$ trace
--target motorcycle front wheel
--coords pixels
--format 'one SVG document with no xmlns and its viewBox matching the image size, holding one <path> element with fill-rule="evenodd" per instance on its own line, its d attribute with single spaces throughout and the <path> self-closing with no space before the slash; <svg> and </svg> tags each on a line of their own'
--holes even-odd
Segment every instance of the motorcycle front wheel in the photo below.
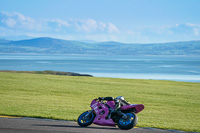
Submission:
<svg viewBox="0 0 200 133">
<path fill-rule="evenodd" d="M 90 112 L 87 111 L 83 113 L 79 116 L 77 121 L 80 126 L 85 127 L 91 125 L 95 117 L 95 114 L 93 113 L 87 114 Z"/>
<path fill-rule="evenodd" d="M 125 130 L 131 129 L 132 128 L 137 124 L 138 118 L 136 114 L 132 113 L 125 113 L 126 117 L 122 116 L 118 122 L 119 123 L 117 123 L 119 128 Z"/>
</svg>

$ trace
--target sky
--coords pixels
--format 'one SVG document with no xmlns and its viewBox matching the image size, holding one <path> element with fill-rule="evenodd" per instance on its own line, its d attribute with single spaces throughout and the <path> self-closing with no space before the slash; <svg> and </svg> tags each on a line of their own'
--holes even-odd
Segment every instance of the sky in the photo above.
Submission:
<svg viewBox="0 0 200 133">
<path fill-rule="evenodd" d="M 108 41 L 112 41 L 128 43 L 155 43 L 172 42 L 183 41 L 200 40 L 200 0 L 0 0 L 0 38 L 20 36 L 43 37 L 49 37 L 67 40 L 92 41 L 103 42 Z"/>
</svg>

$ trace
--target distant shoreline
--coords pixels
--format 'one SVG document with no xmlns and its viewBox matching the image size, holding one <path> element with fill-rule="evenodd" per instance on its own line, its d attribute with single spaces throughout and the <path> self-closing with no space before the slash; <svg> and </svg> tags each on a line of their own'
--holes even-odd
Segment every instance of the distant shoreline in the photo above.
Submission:
<svg viewBox="0 0 200 133">
<path fill-rule="evenodd" d="M 67 72 L 55 71 L 48 70 L 42 71 L 22 71 L 8 70 L 0 70 L 0 72 L 4 72 L 19 73 L 24 73 L 39 74 L 44 74 L 53 75 L 57 75 L 72 76 L 83 76 L 94 77 L 91 75 L 87 74 L 83 74 L 71 72 Z"/>
</svg>

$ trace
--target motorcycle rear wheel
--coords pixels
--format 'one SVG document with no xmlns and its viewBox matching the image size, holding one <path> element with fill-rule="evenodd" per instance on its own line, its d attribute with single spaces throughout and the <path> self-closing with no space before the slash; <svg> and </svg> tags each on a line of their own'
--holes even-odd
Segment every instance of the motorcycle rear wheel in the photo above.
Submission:
<svg viewBox="0 0 200 133">
<path fill-rule="evenodd" d="M 90 113 L 87 117 L 86 115 L 90 112 L 87 111 L 83 113 L 79 116 L 77 121 L 80 126 L 85 127 L 91 125 L 95 117 L 95 114 L 94 113 Z"/>
<path fill-rule="evenodd" d="M 125 118 L 122 116 L 118 122 L 119 123 L 117 123 L 119 128 L 125 130 L 131 129 L 132 128 L 137 124 L 138 118 L 136 114 L 134 113 L 126 113 L 124 114 L 128 117 L 126 118 Z"/>
</svg>

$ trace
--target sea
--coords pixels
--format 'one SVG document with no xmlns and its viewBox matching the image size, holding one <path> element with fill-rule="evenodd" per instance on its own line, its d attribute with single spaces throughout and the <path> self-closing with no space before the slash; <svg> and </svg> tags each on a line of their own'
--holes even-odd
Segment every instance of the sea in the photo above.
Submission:
<svg viewBox="0 0 200 133">
<path fill-rule="evenodd" d="M 57 71 L 72 72 L 84 74 L 89 74 L 95 77 L 123 78 L 128 79 L 140 79 L 163 80 L 168 80 L 188 82 L 200 82 L 200 56 L 133 56 L 119 55 L 115 56 L 107 55 L 37 55 L 15 54 L 0 54 L 0 70 L 6 70 L 29 71 L 41 71 L 48 70 Z"/>
</svg>

